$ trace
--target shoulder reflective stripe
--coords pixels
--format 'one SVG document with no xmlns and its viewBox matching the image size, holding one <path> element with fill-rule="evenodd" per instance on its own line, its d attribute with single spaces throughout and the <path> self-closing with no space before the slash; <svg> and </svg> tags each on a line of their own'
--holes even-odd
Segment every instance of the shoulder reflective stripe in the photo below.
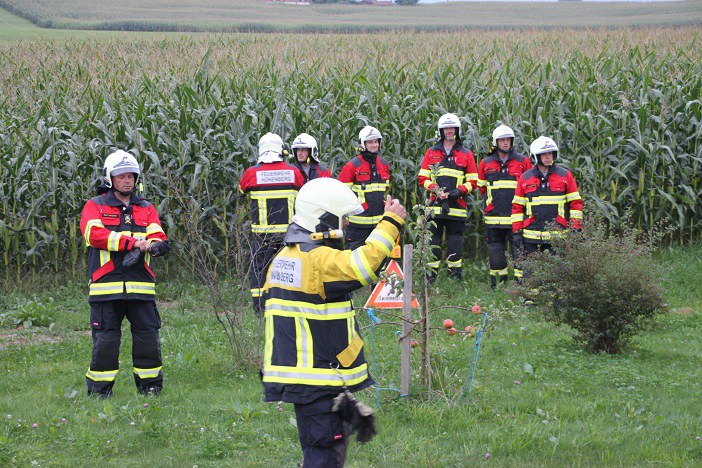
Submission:
<svg viewBox="0 0 702 468">
<path fill-rule="evenodd" d="M 119 243 L 122 236 L 122 233 L 113 231 L 109 233 L 107 244 L 107 250 L 112 251 L 119 251 Z"/>
<path fill-rule="evenodd" d="M 103 371 L 93 371 L 90 368 L 86 374 L 86 377 L 94 381 L 103 381 L 105 382 L 114 381 L 119 370 Z"/>
<path fill-rule="evenodd" d="M 280 198 L 278 199 L 289 198 L 296 198 L 298 191 L 296 190 L 268 190 L 266 191 L 251 191 L 250 194 L 251 199 L 257 199 L 255 200 L 263 199 Z"/>
<path fill-rule="evenodd" d="M 377 280 L 377 277 L 368 263 L 366 256 L 361 246 L 352 252 L 351 257 L 351 266 L 355 272 L 359 281 L 364 286 L 368 285 L 371 282 Z"/>
<path fill-rule="evenodd" d="M 453 169 L 445 167 L 440 167 L 437 172 L 437 177 L 452 177 L 458 179 L 463 179 L 465 175 L 464 171 Z"/>
<path fill-rule="evenodd" d="M 352 369 L 341 369 L 297 368 L 282 366 L 264 366 L 262 373 L 264 382 L 290 383 L 294 383 L 310 385 L 336 386 L 343 386 L 345 380 L 347 385 L 354 385 L 363 381 L 367 378 L 368 374 L 367 369 L 367 363 Z M 343 381 L 340 377 L 339 374 L 343 376 Z"/>
<path fill-rule="evenodd" d="M 367 225 L 371 226 L 376 225 L 382 220 L 382 214 L 377 216 L 349 216 L 349 222 L 353 224 L 358 224 Z"/>
<path fill-rule="evenodd" d="M 563 204 L 566 200 L 564 195 L 555 195 L 557 196 L 549 195 L 543 195 L 539 196 L 536 196 L 531 199 L 530 204 L 533 205 L 552 205 Z"/>
<path fill-rule="evenodd" d="M 251 231 L 255 233 L 282 233 L 286 232 L 289 225 L 287 224 L 282 224 L 278 225 L 252 225 Z"/>
<path fill-rule="evenodd" d="M 152 223 L 147 226 L 146 231 L 146 236 L 151 235 L 157 233 L 164 233 L 162 227 L 155 223 Z"/>
<path fill-rule="evenodd" d="M 109 282 L 107 283 L 91 283 L 89 287 L 89 295 L 93 296 L 100 295 L 120 294 L 124 292 L 124 282 Z"/>
<path fill-rule="evenodd" d="M 130 281 L 125 282 L 125 286 L 127 294 L 155 294 L 155 284 L 150 282 L 137 282 Z"/>
<path fill-rule="evenodd" d="M 144 369 L 133 367 L 134 374 L 138 375 L 142 379 L 150 378 L 154 378 L 158 377 L 162 367 L 153 368 L 149 369 Z"/>
<path fill-rule="evenodd" d="M 394 246 L 394 239 L 387 233 L 379 229 L 374 229 L 366 240 L 366 242 L 377 246 L 381 248 L 386 255 L 390 253 L 390 252 Z"/>
<path fill-rule="evenodd" d="M 485 224 L 492 225 L 503 225 L 507 226 L 512 224 L 514 218 L 510 217 L 504 217 L 492 216 L 486 215 L 484 219 Z"/>
<path fill-rule="evenodd" d="M 517 196 L 515 195 L 512 201 L 513 204 L 526 205 L 527 199 L 524 197 Z"/>
<path fill-rule="evenodd" d="M 299 317 L 295 323 L 297 358 L 297 367 L 312 368 L 314 364 L 313 353 L 313 342 L 311 330 L 310 330 L 308 321 L 303 317 Z"/>
<path fill-rule="evenodd" d="M 571 210 L 570 213 L 570 217 L 573 219 L 581 219 L 583 218 L 583 214 L 582 211 L 578 210 Z"/>
<path fill-rule="evenodd" d="M 516 189 L 517 187 L 517 181 L 515 180 L 500 180 L 493 182 L 491 185 L 493 189 L 493 190 L 500 189 Z"/>
<path fill-rule="evenodd" d="M 89 246 L 90 244 L 90 236 L 92 228 L 95 227 L 104 228 L 104 226 L 100 219 L 92 219 L 87 222 L 85 231 L 84 236 L 85 242 L 86 240 L 86 245 Z"/>
<path fill-rule="evenodd" d="M 566 201 L 570 202 L 571 201 L 578 200 L 582 199 L 578 191 L 566 194 Z"/>
<path fill-rule="evenodd" d="M 366 184 L 364 189 L 361 184 L 357 183 L 354 186 L 354 191 L 367 193 L 370 192 L 383 192 L 387 190 L 389 186 L 387 182 L 381 183 L 374 183 Z"/>
</svg>

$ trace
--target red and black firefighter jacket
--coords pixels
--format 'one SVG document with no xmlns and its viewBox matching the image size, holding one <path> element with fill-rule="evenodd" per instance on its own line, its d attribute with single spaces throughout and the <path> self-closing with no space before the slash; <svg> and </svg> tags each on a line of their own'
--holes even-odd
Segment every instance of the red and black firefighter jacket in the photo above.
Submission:
<svg viewBox="0 0 702 468">
<path fill-rule="evenodd" d="M 277 233 L 281 234 L 285 233 L 294 212 L 294 202 L 298 192 L 304 183 L 303 174 L 295 167 L 283 161 L 268 163 L 259 163 L 245 170 L 239 182 L 239 191 L 250 196 L 251 229 L 252 233 L 261 234 Z"/>
<path fill-rule="evenodd" d="M 153 301 L 155 297 L 155 275 L 151 267 L 151 256 L 145 251 L 143 261 L 129 267 L 123 267 L 122 262 L 127 252 L 133 249 L 136 242 L 145 239 L 152 243 L 166 240 L 166 236 L 162 228 L 156 208 L 149 202 L 132 194 L 129 207 L 116 198 L 113 191 L 110 190 L 89 200 L 84 206 L 81 217 L 80 227 L 88 249 L 88 268 L 90 277 L 89 292 L 89 302 L 99 302 L 128 299 Z"/>
<path fill-rule="evenodd" d="M 375 227 L 381 219 L 384 213 L 385 195 L 389 189 L 390 177 L 390 168 L 388 163 L 379 155 L 363 151 L 360 155 L 356 156 L 343 167 L 337 179 L 344 183 L 352 189 L 357 196 L 364 209 L 361 214 L 349 216 L 349 224 L 356 227 L 371 229 Z"/>
<path fill-rule="evenodd" d="M 512 205 L 512 228 L 514 232 L 522 230 L 524 241 L 540 244 L 548 244 L 555 237 L 563 233 L 566 228 L 581 229 L 583 216 L 582 212 L 583 202 L 573 175 L 569 170 L 554 164 L 549 169 L 548 174 L 544 175 L 536 167 L 526 172 L 519 178 Z"/>
<path fill-rule="evenodd" d="M 379 269 L 393 248 L 405 220 L 386 211 L 363 245 L 354 250 L 340 250 L 309 239 L 310 232 L 293 223 L 285 236 L 286 247 L 275 257 L 268 272 L 264 289 L 265 305 L 263 382 L 266 401 L 282 401 L 304 405 L 326 395 L 336 395 L 345 384 L 353 392 L 373 384 L 363 352 L 364 347 L 352 302 L 351 292 L 378 280 Z"/>
<path fill-rule="evenodd" d="M 430 200 L 434 217 L 442 219 L 463 220 L 467 218 L 467 206 L 464 195 L 476 189 L 478 179 L 474 155 L 471 151 L 465 148 L 459 139 L 449 153 L 445 153 L 443 139 L 425 151 L 418 177 L 418 184 L 428 191 L 427 195 Z M 455 200 L 445 199 L 439 199 L 433 191 L 440 187 L 447 193 L 457 188 L 462 192 L 462 196 Z M 432 166 L 437 165 L 438 169 L 432 171 Z"/>
<path fill-rule="evenodd" d="M 525 172 L 530 170 L 533 166 L 529 158 L 511 149 L 505 162 L 501 161 L 496 150 L 481 160 L 478 166 L 478 178 L 477 185 L 480 192 L 485 198 L 484 221 L 487 228 L 497 228 L 512 229 L 512 204 L 519 177 Z"/>
<path fill-rule="evenodd" d="M 304 183 L 306 183 L 317 178 L 332 178 L 331 170 L 324 165 L 315 161 L 311 161 L 308 171 L 305 171 L 302 165 L 299 161 L 295 161 L 294 165 L 302 174 L 304 179 Z"/>
</svg>

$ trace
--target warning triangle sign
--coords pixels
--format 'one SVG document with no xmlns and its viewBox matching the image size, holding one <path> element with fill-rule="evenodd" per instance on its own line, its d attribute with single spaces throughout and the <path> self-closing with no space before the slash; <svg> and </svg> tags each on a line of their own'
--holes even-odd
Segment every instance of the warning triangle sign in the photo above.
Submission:
<svg viewBox="0 0 702 468">
<path fill-rule="evenodd" d="M 390 283 L 383 279 L 375 287 L 367 301 L 364 307 L 368 308 L 385 309 L 402 309 L 404 300 L 402 292 L 392 288 Z M 404 275 L 398 263 L 391 259 L 385 271 L 389 274 L 394 273 L 398 279 L 403 279 Z M 413 295 L 411 303 L 411 307 L 415 308 L 419 308 L 418 300 Z"/>
</svg>

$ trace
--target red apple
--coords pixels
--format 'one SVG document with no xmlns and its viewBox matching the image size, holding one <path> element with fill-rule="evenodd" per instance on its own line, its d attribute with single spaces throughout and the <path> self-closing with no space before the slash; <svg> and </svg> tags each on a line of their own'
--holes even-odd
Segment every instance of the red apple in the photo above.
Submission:
<svg viewBox="0 0 702 468">
<path fill-rule="evenodd" d="M 411 340 L 410 345 L 413 348 L 419 347 L 420 343 L 418 340 Z"/>
<path fill-rule="evenodd" d="M 468 325 L 470 326 L 466 326 L 465 328 L 465 332 L 467 333 L 470 333 L 472 329 L 472 326 Z"/>
<path fill-rule="evenodd" d="M 480 314 L 482 311 L 480 306 L 476 304 L 472 308 L 472 313 L 475 314 Z"/>
<path fill-rule="evenodd" d="M 457 332 L 457 330 L 453 327 L 451 327 L 447 329 L 447 334 L 451 336 L 456 334 Z"/>
<path fill-rule="evenodd" d="M 453 320 L 449 319 L 445 319 L 443 322 L 443 324 L 444 328 L 448 329 L 454 326 L 454 324 Z"/>
</svg>

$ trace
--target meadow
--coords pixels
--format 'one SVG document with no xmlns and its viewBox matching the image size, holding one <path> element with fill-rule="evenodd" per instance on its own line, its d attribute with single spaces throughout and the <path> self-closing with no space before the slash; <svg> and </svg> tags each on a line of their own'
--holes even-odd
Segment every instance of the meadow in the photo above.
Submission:
<svg viewBox="0 0 702 468">
<path fill-rule="evenodd" d="M 164 9 L 164 2 L 130 0 L 115 2 L 104 0 L 73 0 L 57 2 L 40 2 L 28 0 L 0 0 L 0 5 L 43 28 L 149 31 L 272 32 L 375 32 L 402 29 L 431 31 L 471 29 L 558 28 L 621 28 L 663 26 L 689 26 L 702 24 L 702 0 L 634 3 L 610 2 L 603 3 L 577 2 L 544 3 L 462 2 L 424 4 L 407 7 L 392 6 L 388 7 L 340 4 L 290 5 L 283 3 L 258 0 L 240 0 L 235 2 L 223 0 L 194 1 L 190 0 L 171 0 Z"/>
</svg>

